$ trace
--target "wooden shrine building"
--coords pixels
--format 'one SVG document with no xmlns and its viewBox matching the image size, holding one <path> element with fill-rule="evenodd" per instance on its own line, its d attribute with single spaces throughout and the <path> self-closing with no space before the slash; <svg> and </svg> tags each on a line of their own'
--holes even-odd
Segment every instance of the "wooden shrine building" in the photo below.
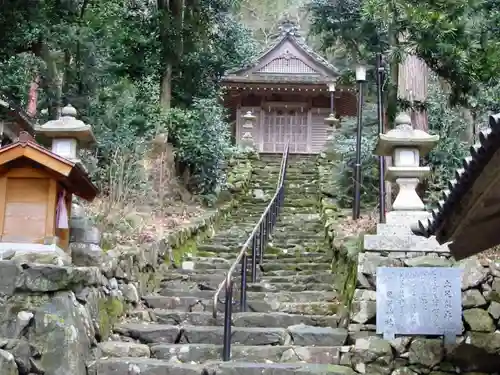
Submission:
<svg viewBox="0 0 500 375">
<path fill-rule="evenodd" d="M 63 250 L 67 250 L 69 243 L 69 229 L 68 222 L 71 206 L 71 198 L 73 194 L 87 200 L 92 200 L 98 193 L 96 186 L 91 182 L 86 172 L 79 163 L 63 157 L 37 144 L 27 132 L 22 132 L 18 140 L 11 144 L 0 148 L 0 244 L 31 244 L 50 245 L 55 244 Z"/>
<path fill-rule="evenodd" d="M 243 115 L 250 111 L 256 117 L 251 133 L 257 149 L 260 153 L 282 153 L 285 143 L 290 141 L 290 153 L 312 154 L 319 153 L 324 147 L 328 134 L 328 125 L 324 122 L 330 113 L 330 96 L 338 75 L 337 69 L 325 59 L 308 47 L 298 32 L 296 25 L 286 20 L 280 27 L 280 33 L 272 44 L 248 66 L 229 73 L 222 79 L 225 90 L 225 106 L 230 109 L 236 143 L 240 143 L 243 133 Z M 334 112 L 338 118 L 356 115 L 356 93 L 346 88 L 335 87 L 334 96 Z"/>
</svg>

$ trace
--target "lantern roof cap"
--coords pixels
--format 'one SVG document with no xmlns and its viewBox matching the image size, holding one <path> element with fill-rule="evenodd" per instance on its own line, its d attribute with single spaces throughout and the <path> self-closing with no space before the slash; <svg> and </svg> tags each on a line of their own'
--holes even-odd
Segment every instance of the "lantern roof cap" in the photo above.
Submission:
<svg viewBox="0 0 500 375">
<path fill-rule="evenodd" d="M 421 156 L 428 154 L 435 146 L 439 140 L 439 135 L 432 135 L 422 130 L 413 128 L 411 118 L 407 113 L 399 113 L 394 122 L 395 128 L 384 134 L 383 133 L 379 134 L 379 138 L 375 150 L 375 154 L 382 156 L 392 156 L 395 148 L 417 148 L 419 151 Z"/>
<path fill-rule="evenodd" d="M 73 138 L 78 140 L 81 146 L 89 145 L 95 143 L 95 138 L 92 130 L 92 126 L 84 123 L 83 121 L 76 118 L 78 114 L 77 110 L 70 104 L 69 104 L 62 108 L 60 118 L 56 120 L 51 120 L 36 128 L 36 132 L 48 138 Z"/>
</svg>

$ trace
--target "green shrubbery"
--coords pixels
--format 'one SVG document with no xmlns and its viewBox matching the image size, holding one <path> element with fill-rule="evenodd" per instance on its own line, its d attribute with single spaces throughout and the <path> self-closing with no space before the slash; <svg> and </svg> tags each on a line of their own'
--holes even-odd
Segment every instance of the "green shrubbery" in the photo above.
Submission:
<svg viewBox="0 0 500 375">
<path fill-rule="evenodd" d="M 224 182 L 224 175 L 223 170 L 225 157 L 231 145 L 230 140 L 230 127 L 226 120 L 225 110 L 216 99 L 197 99 L 189 109 L 171 109 L 168 114 L 168 125 L 169 137 L 176 149 L 176 159 L 181 168 L 180 172 L 189 177 L 184 181 L 187 187 L 193 192 L 205 195 L 217 192 Z"/>
<path fill-rule="evenodd" d="M 350 117 L 342 120 L 342 125 L 340 130 L 336 135 L 332 146 L 337 154 L 337 159 L 332 167 L 337 170 L 337 180 L 335 181 L 338 203 L 343 207 L 351 207 L 353 198 L 355 153 L 356 153 L 356 117 Z M 376 207 L 378 194 L 378 159 L 373 152 L 377 139 L 377 127 L 376 106 L 372 103 L 365 103 L 363 114 L 364 119 L 363 123 L 361 147 L 362 177 L 361 200 L 363 209 L 370 209 Z"/>
</svg>

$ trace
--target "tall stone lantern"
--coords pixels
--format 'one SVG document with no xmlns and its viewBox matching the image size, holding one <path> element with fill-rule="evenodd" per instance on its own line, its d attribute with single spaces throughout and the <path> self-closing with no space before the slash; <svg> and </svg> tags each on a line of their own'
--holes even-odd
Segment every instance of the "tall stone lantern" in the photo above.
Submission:
<svg viewBox="0 0 500 375">
<path fill-rule="evenodd" d="M 78 154 L 78 149 L 90 147 L 96 141 L 90 125 L 86 124 L 82 121 L 77 119 L 77 110 L 69 104 L 61 110 L 61 117 L 56 120 L 52 120 L 36 128 L 36 133 L 41 136 L 50 140 L 52 152 L 69 160 L 81 164 Z"/>
<path fill-rule="evenodd" d="M 86 170 L 85 166 L 78 157 L 78 151 L 84 148 L 88 148 L 96 142 L 91 125 L 86 124 L 77 118 L 78 112 L 70 103 L 61 109 L 61 115 L 59 119 L 49 121 L 42 125 L 36 128 L 36 134 L 41 136 L 45 141 L 50 142 L 51 151 L 58 155 L 78 164 Z M 71 252 L 73 256 L 73 261 L 78 265 L 79 253 L 83 250 L 101 252 L 99 245 L 101 239 L 99 230 L 91 225 L 90 221 L 85 215 L 84 209 L 79 203 L 78 199 L 74 198 L 71 210 L 70 225 L 70 234 Z"/>
<path fill-rule="evenodd" d="M 330 115 L 324 119 L 325 124 L 328 126 L 327 131 L 327 141 L 329 142 L 334 140 L 335 136 L 335 130 L 339 129 L 340 127 L 340 119 L 336 118 L 334 113 L 330 113 Z"/>
<path fill-rule="evenodd" d="M 439 140 L 439 136 L 429 134 L 424 131 L 412 128 L 411 117 L 405 113 L 400 113 L 395 120 L 395 128 L 389 131 L 385 134 L 380 134 L 379 138 L 375 151 L 378 156 L 393 156 L 393 166 L 388 167 L 385 174 L 385 180 L 398 183 L 399 188 L 399 192 L 393 204 L 393 211 L 421 211 L 425 209 L 424 204 L 416 192 L 416 188 L 419 182 L 430 173 L 430 168 L 420 166 L 420 158 L 428 154 L 435 146 Z"/>
<path fill-rule="evenodd" d="M 252 135 L 255 119 L 256 121 L 256 116 L 253 115 L 251 111 L 247 111 L 242 117 L 244 121 L 242 128 L 243 128 L 243 132 L 241 140 L 241 146 L 245 149 L 255 151 L 255 143 Z"/>
<path fill-rule="evenodd" d="M 339 119 L 335 115 L 335 107 L 334 103 L 335 103 L 334 99 L 335 95 L 335 81 L 333 81 L 328 84 L 328 89 L 330 96 L 330 112 L 329 116 L 324 119 L 324 121 L 327 126 L 327 143 L 328 143 L 334 140 L 335 130 L 340 128 L 340 123 Z"/>
</svg>

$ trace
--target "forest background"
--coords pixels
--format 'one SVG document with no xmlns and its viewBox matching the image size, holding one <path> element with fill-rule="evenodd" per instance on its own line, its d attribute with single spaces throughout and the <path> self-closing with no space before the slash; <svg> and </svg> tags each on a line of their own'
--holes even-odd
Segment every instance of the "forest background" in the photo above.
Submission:
<svg viewBox="0 0 500 375">
<path fill-rule="evenodd" d="M 340 70 L 342 83 L 354 84 L 352 67 L 359 62 L 374 66 L 376 52 L 383 53 L 388 66 L 384 88 L 389 125 L 399 110 L 415 110 L 427 113 L 426 131 L 442 136 L 439 145 L 425 161 L 434 168 L 426 187 L 427 202 L 433 202 L 460 163 L 490 113 L 500 111 L 500 0 L 117 0 L 0 0 L 0 93 L 23 107 L 27 106 L 30 87 L 34 81 L 38 82 L 37 119 L 40 123 L 57 117 L 61 107 L 69 102 L 77 108 L 80 118 L 93 126 L 99 144 L 84 155 L 87 167 L 104 194 L 90 207 L 97 224 L 116 240 L 146 240 L 183 223 L 217 202 L 224 188 L 228 162 L 239 152 L 232 146 L 230 128 L 221 100 L 221 78 L 226 71 L 248 64 L 275 36 L 280 22 L 285 16 L 298 23 L 308 44 L 326 57 Z M 372 153 L 377 134 L 375 79 L 372 68 L 368 75 L 368 94 L 364 107 L 362 154 L 363 166 L 363 209 L 374 209 L 377 203 L 377 160 Z M 352 181 L 351 167 L 354 152 L 356 118 L 346 118 L 336 139 L 338 158 L 338 201 L 345 207 L 350 206 Z M 426 100 L 409 100 L 397 94 L 404 78 L 399 68 L 408 55 L 418 56 L 427 66 L 411 73 L 428 84 Z"/>
</svg>

